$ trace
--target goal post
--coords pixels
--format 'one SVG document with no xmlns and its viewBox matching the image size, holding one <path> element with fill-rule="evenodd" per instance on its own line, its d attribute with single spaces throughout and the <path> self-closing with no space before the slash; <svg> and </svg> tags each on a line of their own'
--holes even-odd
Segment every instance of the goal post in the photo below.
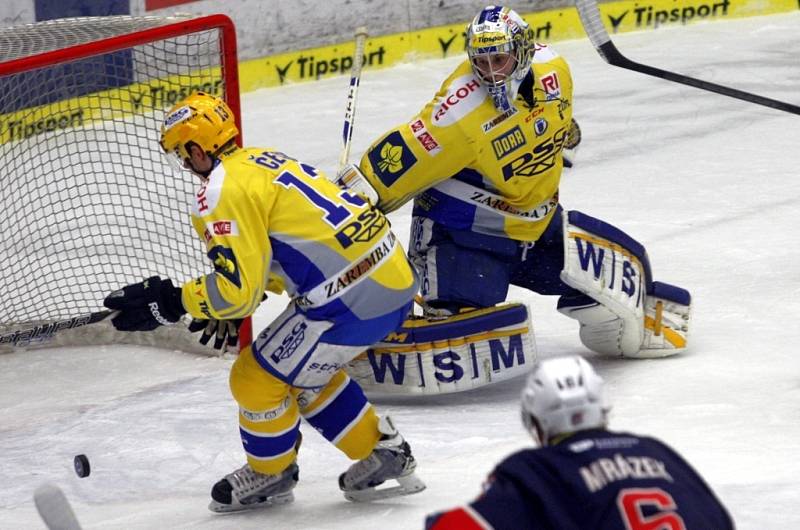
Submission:
<svg viewBox="0 0 800 530">
<path fill-rule="evenodd" d="M 41 324 L 68 321 L 103 310 L 103 299 L 110 291 L 157 274 L 181 283 L 212 270 L 202 243 L 193 232 L 190 221 L 191 202 L 200 182 L 190 174 L 177 174 L 161 154 L 159 130 L 168 109 L 193 91 L 201 90 L 223 97 L 232 109 L 241 128 L 236 37 L 233 22 L 225 15 L 190 16 L 141 16 L 83 17 L 48 21 L 0 29 L 0 218 L 5 234 L 0 240 L 0 350 L 62 343 L 46 332 L 35 337 L 18 333 L 21 328 L 51 329 Z M 119 333 L 105 321 L 85 328 L 66 344 L 139 343 L 210 353 L 181 324 L 153 333 Z M 244 326 L 242 342 L 249 341 L 249 321 Z"/>
</svg>

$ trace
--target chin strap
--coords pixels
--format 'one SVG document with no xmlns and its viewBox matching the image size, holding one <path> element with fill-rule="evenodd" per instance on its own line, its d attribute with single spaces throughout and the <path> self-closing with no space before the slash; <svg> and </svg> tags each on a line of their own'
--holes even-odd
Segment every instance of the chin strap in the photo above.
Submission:
<svg viewBox="0 0 800 530">
<path fill-rule="evenodd" d="M 493 103 L 496 109 L 502 112 L 509 110 L 511 106 L 508 95 L 507 85 L 504 83 L 503 85 L 488 87 L 488 91 L 493 101 Z"/>
<path fill-rule="evenodd" d="M 502 112 L 508 111 L 512 106 L 512 102 L 517 96 L 524 82 L 532 83 L 532 76 L 525 75 L 521 79 L 517 79 L 512 73 L 510 80 L 498 86 L 487 86 L 487 90 L 491 98 L 496 109 Z"/>
</svg>

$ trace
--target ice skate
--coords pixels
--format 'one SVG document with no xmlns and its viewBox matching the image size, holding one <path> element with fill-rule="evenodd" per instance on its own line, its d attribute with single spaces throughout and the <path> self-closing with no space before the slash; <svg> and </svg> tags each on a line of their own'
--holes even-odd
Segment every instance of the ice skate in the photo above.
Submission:
<svg viewBox="0 0 800 530">
<path fill-rule="evenodd" d="M 424 490 L 426 486 L 415 474 L 416 462 L 411 453 L 410 447 L 393 425 L 389 417 L 381 417 L 378 427 L 382 436 L 372 453 L 366 458 L 355 463 L 339 477 L 339 485 L 346 499 L 357 502 L 371 501 L 416 493 Z M 377 489 L 388 480 L 395 480 L 397 484 Z"/>
<path fill-rule="evenodd" d="M 259 473 L 251 468 L 248 464 L 226 476 L 214 485 L 211 492 L 212 500 L 208 508 L 214 512 L 223 513 L 254 509 L 275 505 L 286 504 L 293 502 L 294 496 L 292 492 L 299 479 L 299 467 L 293 462 L 289 467 L 280 473 L 275 475 Z"/>
</svg>

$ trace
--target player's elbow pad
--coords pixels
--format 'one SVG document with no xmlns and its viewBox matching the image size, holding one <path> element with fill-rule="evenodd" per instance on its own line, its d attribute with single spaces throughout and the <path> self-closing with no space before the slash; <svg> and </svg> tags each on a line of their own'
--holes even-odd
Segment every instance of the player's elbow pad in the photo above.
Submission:
<svg viewBox="0 0 800 530">
<path fill-rule="evenodd" d="M 341 188 L 360 195 L 374 205 L 378 204 L 379 196 L 376 190 L 369 182 L 359 167 L 353 164 L 347 164 L 338 172 L 334 182 Z"/>
</svg>

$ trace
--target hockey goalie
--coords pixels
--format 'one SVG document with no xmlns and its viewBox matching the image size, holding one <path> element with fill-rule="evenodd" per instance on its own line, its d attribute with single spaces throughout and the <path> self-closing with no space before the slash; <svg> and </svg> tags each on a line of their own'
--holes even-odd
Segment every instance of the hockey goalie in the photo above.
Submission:
<svg viewBox="0 0 800 530">
<path fill-rule="evenodd" d="M 564 167 L 572 167 L 582 134 L 573 116 L 573 82 L 567 61 L 550 46 L 534 42 L 532 29 L 516 12 L 504 6 L 488 6 L 466 27 L 467 55 L 418 114 L 387 131 L 372 143 L 357 165 L 346 166 L 337 176 L 339 185 L 358 192 L 387 214 L 413 199 L 413 219 L 409 256 L 421 276 L 421 297 L 440 319 L 435 322 L 410 322 L 358 362 L 363 372 L 372 371 L 377 385 L 384 390 L 413 387 L 412 392 L 447 391 L 473 387 L 492 377 L 501 377 L 533 359 L 533 334 L 523 306 L 503 306 L 510 284 L 544 295 L 558 296 L 558 311 L 579 322 L 579 339 L 590 351 L 629 359 L 671 356 L 686 349 L 690 317 L 691 296 L 686 289 L 655 281 L 644 246 L 613 225 L 562 205 L 558 187 Z M 389 351 L 398 355 L 388 359 L 380 353 Z M 507 370 L 495 370 L 505 358 Z M 419 341 L 415 349 L 406 340 Z"/>
</svg>

